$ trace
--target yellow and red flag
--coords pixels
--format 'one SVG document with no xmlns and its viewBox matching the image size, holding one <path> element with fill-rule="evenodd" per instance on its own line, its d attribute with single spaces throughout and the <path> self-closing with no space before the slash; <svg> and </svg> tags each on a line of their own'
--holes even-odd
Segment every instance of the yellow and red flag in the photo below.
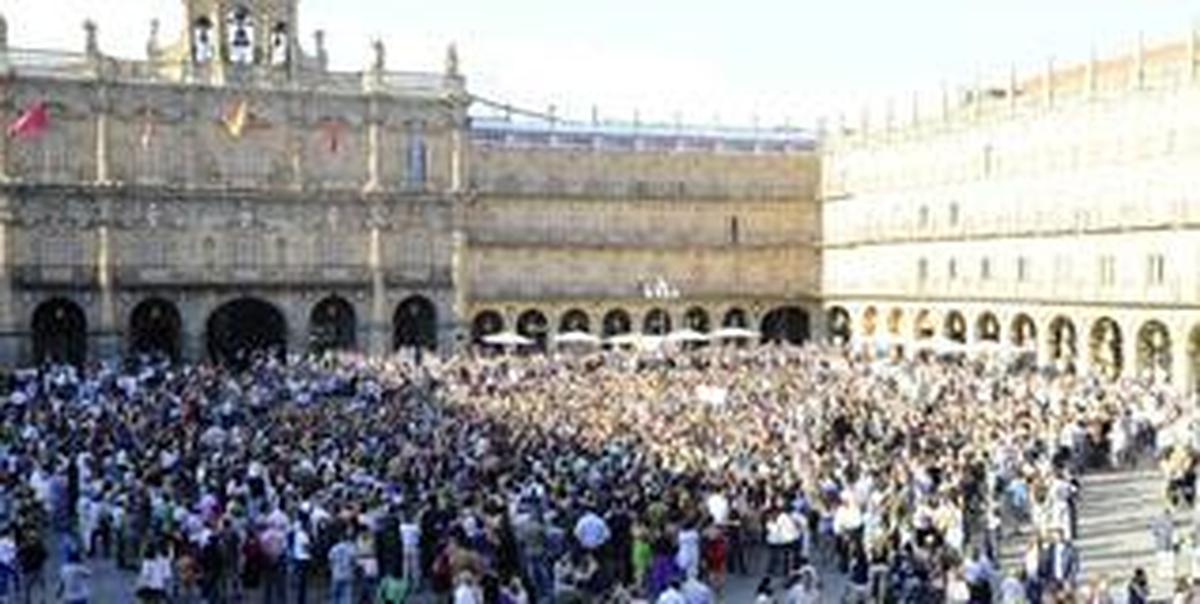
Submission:
<svg viewBox="0 0 1200 604">
<path fill-rule="evenodd" d="M 227 107 L 225 112 L 222 118 L 222 122 L 228 134 L 232 137 L 236 139 L 241 137 L 249 122 L 249 111 L 247 102 L 243 99 L 239 99 L 237 102 Z"/>
</svg>

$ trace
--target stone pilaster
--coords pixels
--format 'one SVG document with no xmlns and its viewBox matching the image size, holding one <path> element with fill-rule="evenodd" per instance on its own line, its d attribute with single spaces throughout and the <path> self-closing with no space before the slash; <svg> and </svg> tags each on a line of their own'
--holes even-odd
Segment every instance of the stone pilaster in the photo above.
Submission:
<svg viewBox="0 0 1200 604">
<path fill-rule="evenodd" d="M 387 318 L 387 306 L 386 287 L 381 256 L 381 233 L 378 225 L 372 225 L 369 239 L 368 262 L 370 268 L 372 281 L 371 304 L 371 313 L 367 325 L 366 344 L 367 352 L 372 355 L 383 355 L 391 350 L 391 332 Z"/>
<path fill-rule="evenodd" d="M 97 228 L 96 280 L 99 291 L 98 302 L 98 310 L 99 324 L 91 335 L 93 341 L 88 344 L 94 358 L 107 359 L 118 356 L 121 352 L 120 324 L 117 315 L 115 294 L 112 275 L 112 261 L 109 223 L 111 210 L 106 200 L 101 209 L 101 219 Z"/>
<path fill-rule="evenodd" d="M 21 346 L 28 338 L 14 309 L 15 296 L 11 278 L 11 263 L 9 238 L 12 220 L 12 211 L 9 197 L 0 194 L 0 359 L 5 359 L 11 362 L 21 358 Z"/>
</svg>

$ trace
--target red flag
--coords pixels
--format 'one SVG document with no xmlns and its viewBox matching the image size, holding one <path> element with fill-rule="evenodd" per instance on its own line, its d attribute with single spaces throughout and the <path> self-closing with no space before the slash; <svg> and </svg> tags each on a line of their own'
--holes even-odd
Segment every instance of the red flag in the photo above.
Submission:
<svg viewBox="0 0 1200 604">
<path fill-rule="evenodd" d="M 35 138 L 49 127 L 49 110 L 46 101 L 36 101 L 29 104 L 18 118 L 11 123 L 7 130 L 7 136 L 11 138 L 28 139 Z"/>
</svg>

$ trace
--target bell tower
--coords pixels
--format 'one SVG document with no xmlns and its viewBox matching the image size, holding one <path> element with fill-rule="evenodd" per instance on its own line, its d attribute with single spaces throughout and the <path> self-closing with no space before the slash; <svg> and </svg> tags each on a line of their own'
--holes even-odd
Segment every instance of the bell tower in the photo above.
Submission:
<svg viewBox="0 0 1200 604">
<path fill-rule="evenodd" d="M 183 0 L 185 17 L 186 60 L 197 66 L 210 65 L 215 72 L 222 72 L 226 66 L 252 66 L 277 67 L 291 72 L 301 59 L 298 41 L 298 0 Z"/>
</svg>

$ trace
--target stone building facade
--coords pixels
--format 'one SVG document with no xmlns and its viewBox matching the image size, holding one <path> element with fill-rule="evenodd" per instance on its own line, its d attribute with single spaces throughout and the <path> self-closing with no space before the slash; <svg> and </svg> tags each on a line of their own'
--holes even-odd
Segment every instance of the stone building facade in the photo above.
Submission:
<svg viewBox="0 0 1200 604">
<path fill-rule="evenodd" d="M 1153 374 L 1191 390 L 1200 376 L 1200 277 L 1194 269 L 1200 249 L 1200 203 L 1195 199 L 1200 171 L 1200 66 L 1195 33 L 1164 44 L 1142 44 L 1126 55 L 1063 67 L 1052 64 L 1028 77 L 1014 73 L 991 86 L 978 86 L 955 99 L 946 94 L 940 110 L 872 127 L 868 118 L 852 128 L 843 124 L 826 139 L 822 155 L 822 295 L 830 332 L 866 347 L 914 349 L 919 346 L 1015 346 L 1042 359 L 1099 371 L 1113 377 Z"/>
<path fill-rule="evenodd" d="M 83 53 L 10 48 L 6 23 L 0 19 L 0 122 L 11 127 L 0 150 L 0 360 L 21 364 L 49 359 L 94 360 L 145 350 L 160 350 L 184 359 L 228 358 L 238 350 L 268 345 L 294 352 L 333 347 L 379 354 L 402 347 L 450 349 L 491 331 L 510 328 L 540 340 L 557 331 L 583 329 L 596 334 L 733 324 L 765 329 L 771 337 L 799 340 L 810 336 L 809 317 L 819 314 L 819 162 L 812 141 L 800 133 L 768 133 L 477 120 L 452 46 L 439 73 L 389 72 L 383 44 L 375 43 L 372 63 L 357 73 L 331 72 L 319 31 L 310 55 L 298 43 L 296 0 L 183 0 L 185 29 L 174 44 L 160 44 L 154 27 L 144 60 L 115 59 L 103 53 L 95 24 L 85 23 Z"/>
</svg>

